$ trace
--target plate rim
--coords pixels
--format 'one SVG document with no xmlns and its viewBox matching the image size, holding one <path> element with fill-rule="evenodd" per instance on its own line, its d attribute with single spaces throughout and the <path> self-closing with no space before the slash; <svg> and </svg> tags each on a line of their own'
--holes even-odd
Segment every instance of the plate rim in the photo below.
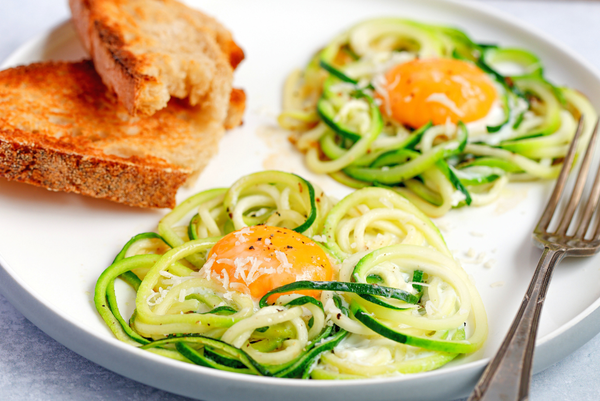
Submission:
<svg viewBox="0 0 600 401">
<path fill-rule="evenodd" d="M 441 369 L 395 378 L 377 378 L 368 380 L 334 381 L 301 381 L 293 379 L 287 379 L 245 376 L 192 365 L 185 364 L 136 349 L 114 338 L 103 337 L 46 304 L 8 263 L 0 253 L 0 291 L 18 311 L 44 332 L 66 347 L 88 359 L 110 370 L 137 381 L 171 392 L 194 397 L 199 396 L 161 385 L 125 369 L 115 369 L 114 364 L 99 362 L 98 353 L 85 350 L 92 344 L 105 346 L 100 348 L 116 349 L 131 356 L 132 364 L 155 362 L 170 365 L 174 368 L 185 370 L 193 374 L 233 381 L 257 384 L 268 384 L 275 387 L 298 387 L 314 389 L 364 386 L 368 387 L 379 384 L 391 384 L 422 379 L 434 379 L 438 376 L 465 375 L 476 378 L 490 359 L 485 358 L 445 369 Z M 534 373 L 540 372 L 582 346 L 600 331 L 600 297 L 563 325 L 536 341 L 536 359 L 534 363 Z M 537 27 L 526 26 L 521 20 L 489 5 L 471 1 L 449 0 L 425 0 L 423 8 L 437 5 L 476 12 L 508 25 L 540 40 L 556 51 L 562 52 L 589 72 L 600 82 L 600 71 L 581 55 Z M 44 42 L 53 35 L 58 36 L 51 45 L 56 47 L 70 39 L 72 27 L 72 19 L 67 19 L 42 32 L 20 45 L 0 63 L 0 69 L 22 64 L 17 61 L 37 47 L 43 46 Z M 575 346 L 563 348 L 563 352 L 556 352 L 556 347 L 563 337 L 573 333 L 577 328 L 587 332 L 583 341 Z M 73 340 L 73 336 L 83 332 L 87 336 L 81 341 Z M 551 358 L 546 355 L 550 349 L 554 349 L 554 355 L 560 354 L 558 358 Z M 46 317 L 40 317 L 37 312 L 43 309 Z M 471 389 L 474 382 L 467 385 Z"/>
</svg>

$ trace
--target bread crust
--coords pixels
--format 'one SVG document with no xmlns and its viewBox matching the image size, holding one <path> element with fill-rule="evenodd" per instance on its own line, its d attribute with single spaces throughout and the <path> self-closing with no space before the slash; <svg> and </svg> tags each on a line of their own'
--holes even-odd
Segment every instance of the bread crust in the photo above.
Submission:
<svg viewBox="0 0 600 401">
<path fill-rule="evenodd" d="M 123 49 L 123 42 L 118 33 L 113 32 L 100 21 L 94 20 L 91 9 L 92 5 L 89 0 L 70 0 L 69 4 L 72 12 L 72 20 L 86 51 L 91 55 L 97 71 L 102 78 L 105 85 L 112 89 L 119 88 L 118 96 L 120 101 L 128 110 L 131 114 L 135 114 L 136 89 L 141 85 L 139 81 L 144 78 L 140 75 L 135 73 L 135 56 Z"/>
<path fill-rule="evenodd" d="M 179 187 L 188 179 L 189 170 L 165 168 L 164 164 L 152 162 L 135 157 L 126 160 L 115 157 L 83 154 L 75 146 L 47 138 L 43 138 L 18 130 L 0 130 L 0 176 L 6 179 L 25 183 L 55 191 L 71 192 L 97 198 L 105 199 L 137 207 L 150 208 L 172 208 L 176 206 L 175 196 Z"/>
<path fill-rule="evenodd" d="M 242 49 L 234 42 L 230 32 L 215 20 L 174 0 L 69 0 L 75 26 L 85 48 L 90 53 L 96 68 L 104 83 L 117 94 L 119 100 L 131 114 L 149 115 L 165 107 L 170 97 L 188 98 L 191 105 L 201 105 L 212 108 L 216 119 L 225 120 L 230 95 L 233 70 L 245 56 Z M 188 29 L 186 37 L 179 37 L 169 29 L 156 33 L 156 18 L 177 22 L 179 28 Z M 178 53 L 164 45 L 162 34 L 166 35 L 170 41 L 189 43 L 190 48 Z"/>
</svg>

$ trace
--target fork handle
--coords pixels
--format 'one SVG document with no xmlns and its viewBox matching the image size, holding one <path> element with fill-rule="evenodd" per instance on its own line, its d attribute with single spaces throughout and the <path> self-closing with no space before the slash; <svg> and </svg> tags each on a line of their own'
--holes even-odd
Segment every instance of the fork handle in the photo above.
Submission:
<svg viewBox="0 0 600 401">
<path fill-rule="evenodd" d="M 467 401 L 519 401 L 528 400 L 532 365 L 536 336 L 543 304 L 554 266 L 566 256 L 566 250 L 561 248 L 553 249 L 546 246 L 544 250 L 518 312 L 499 350 L 488 365 L 470 397 Z"/>
</svg>

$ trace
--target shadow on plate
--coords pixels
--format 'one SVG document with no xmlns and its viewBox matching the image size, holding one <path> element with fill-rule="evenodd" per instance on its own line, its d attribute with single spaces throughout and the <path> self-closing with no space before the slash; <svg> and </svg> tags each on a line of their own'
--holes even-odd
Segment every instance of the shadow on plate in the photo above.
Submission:
<svg viewBox="0 0 600 401">
<path fill-rule="evenodd" d="M 105 214 L 153 214 L 157 216 L 157 222 L 162 215 L 159 209 L 146 209 L 138 208 L 102 199 L 98 199 L 74 193 L 60 192 L 56 192 L 32 185 L 11 181 L 0 177 L 0 205 L 17 205 L 31 207 L 32 212 L 41 211 L 48 212 L 49 209 L 63 209 L 66 207 L 84 209 L 87 211 Z"/>
</svg>

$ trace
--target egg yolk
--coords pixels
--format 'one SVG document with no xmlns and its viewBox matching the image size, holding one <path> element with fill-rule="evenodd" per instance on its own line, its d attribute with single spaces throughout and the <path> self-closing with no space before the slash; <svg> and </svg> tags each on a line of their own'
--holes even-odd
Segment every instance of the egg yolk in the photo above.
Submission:
<svg viewBox="0 0 600 401">
<path fill-rule="evenodd" d="M 208 256 L 209 260 L 213 258 L 212 271 L 230 283 L 230 288 L 237 289 L 235 283 L 239 283 L 248 288 L 252 297 L 259 299 L 273 289 L 293 282 L 306 280 L 317 281 L 331 281 L 333 276 L 333 269 L 325 252 L 312 240 L 290 229 L 262 225 L 242 229 L 231 233 L 227 235 L 214 245 Z M 306 290 L 293 292 L 316 297 L 321 292 Z M 280 295 L 274 295 L 269 301 L 276 299 Z"/>
<path fill-rule="evenodd" d="M 454 123 L 461 121 L 466 123 L 478 120 L 487 115 L 498 96 L 494 85 L 488 76 L 480 69 L 471 63 L 454 59 L 417 59 L 412 61 L 395 66 L 386 73 L 385 77 L 386 83 L 377 92 L 377 96 L 382 102 L 381 111 L 396 121 L 413 128 L 419 128 L 430 121 L 435 125 L 445 124 L 448 120 Z"/>
</svg>

